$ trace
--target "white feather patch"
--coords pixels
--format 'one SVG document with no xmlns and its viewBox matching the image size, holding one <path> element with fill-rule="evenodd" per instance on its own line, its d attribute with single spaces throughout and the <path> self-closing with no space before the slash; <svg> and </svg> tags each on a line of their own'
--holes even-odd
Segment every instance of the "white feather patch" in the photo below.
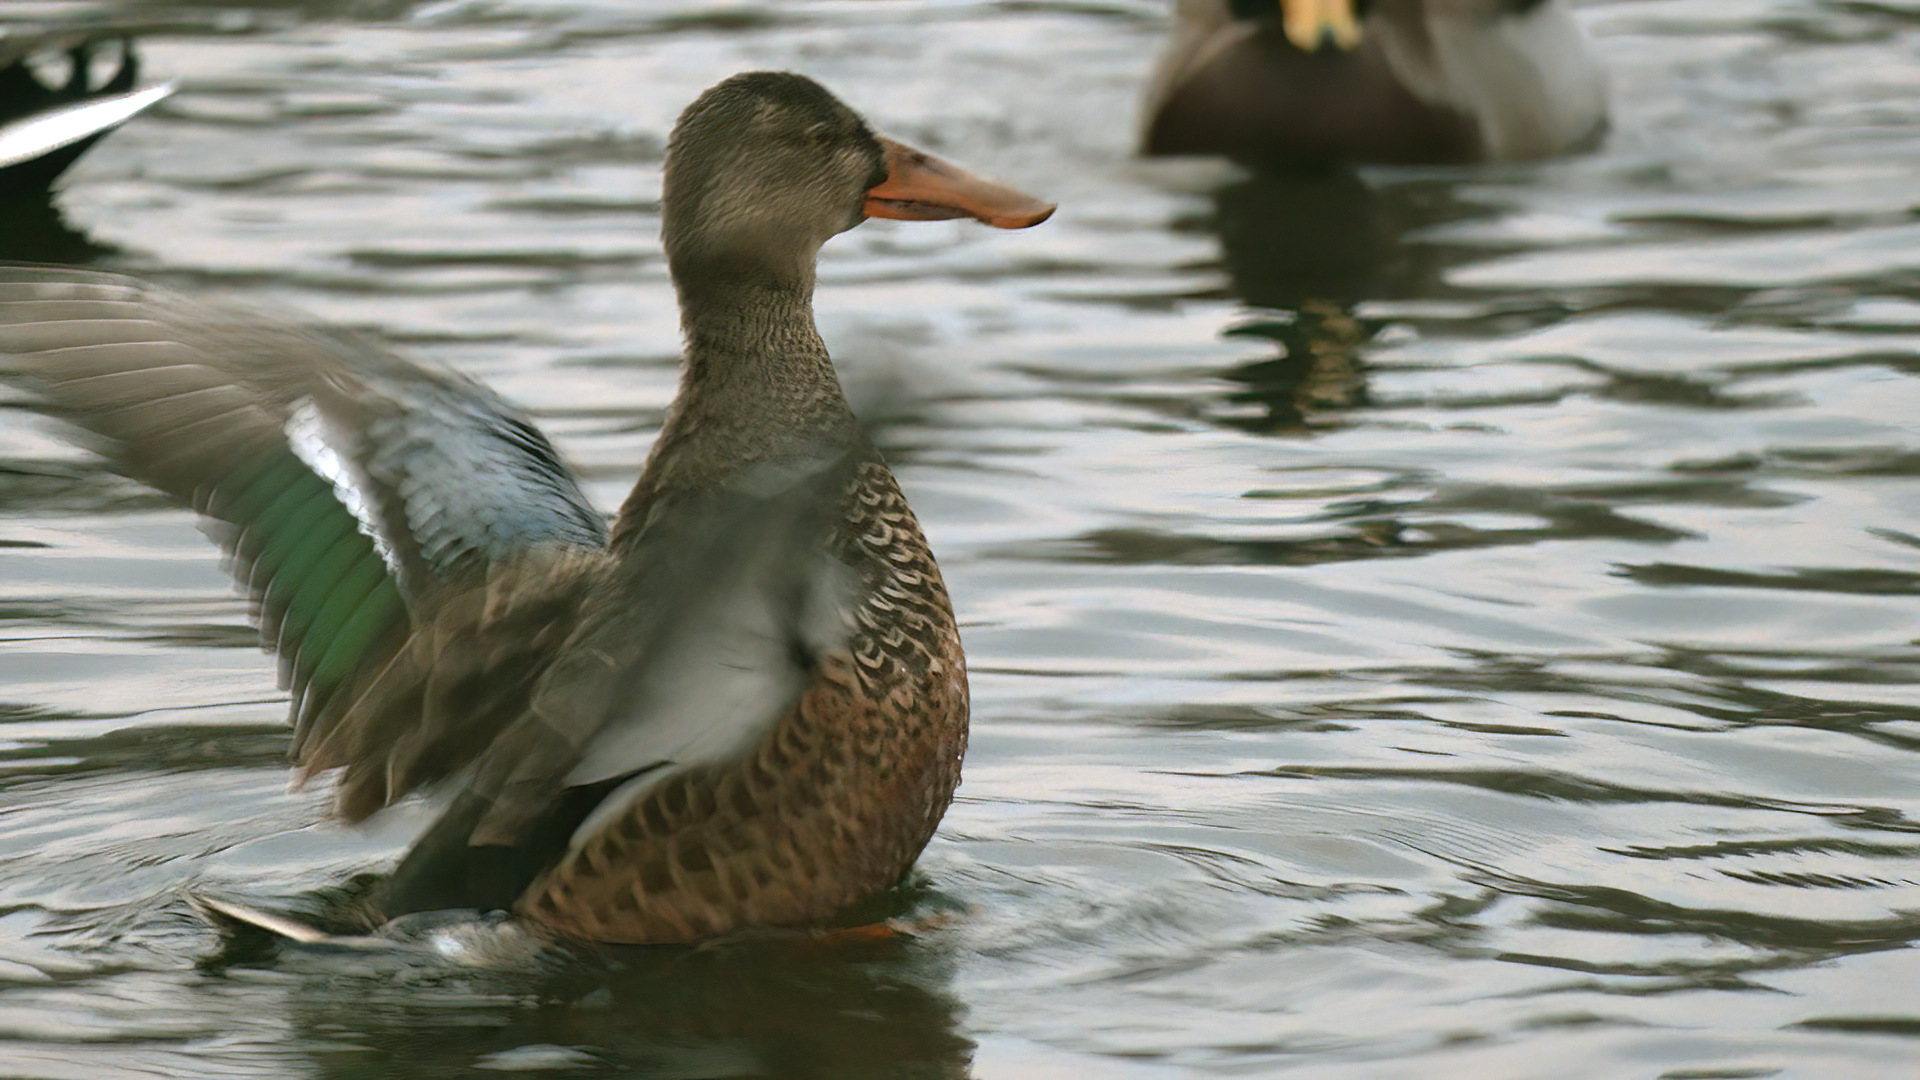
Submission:
<svg viewBox="0 0 1920 1080">
<path fill-rule="evenodd" d="M 0 168 L 32 160 L 113 127 L 171 94 L 174 88 L 171 83 L 140 90 L 88 100 L 34 115 L 26 119 L 0 126 Z"/>
</svg>

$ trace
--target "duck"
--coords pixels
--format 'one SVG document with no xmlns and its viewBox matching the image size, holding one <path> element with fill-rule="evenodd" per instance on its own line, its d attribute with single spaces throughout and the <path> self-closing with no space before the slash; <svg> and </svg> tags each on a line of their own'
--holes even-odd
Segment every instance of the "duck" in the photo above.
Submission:
<svg viewBox="0 0 1920 1080">
<path fill-rule="evenodd" d="M 1596 144 L 1606 131 L 1607 77 L 1582 30 L 1559 0 L 1177 0 L 1173 32 L 1149 81 L 1140 147 L 1144 156 L 1219 155 L 1255 164 L 1450 165 L 1527 161 L 1554 157 Z"/>
<path fill-rule="evenodd" d="M 850 406 L 811 313 L 819 249 L 832 237 L 873 217 L 917 221 L 969 218 L 1005 230 L 1039 225 L 1055 207 L 880 134 L 817 82 L 793 72 L 751 72 L 720 81 L 685 109 L 668 140 L 661 205 L 663 250 L 680 306 L 684 347 L 678 391 L 634 487 L 609 524 L 548 438 L 518 409 L 470 377 L 400 356 L 359 335 L 175 294 L 137 279 L 71 268 L 0 273 L 0 352 L 7 372 L 128 475 L 195 508 L 224 547 L 290 691 L 291 760 L 301 781 L 336 772 L 335 815 L 355 823 L 417 791 L 437 793 L 439 812 L 365 904 L 369 923 L 454 908 L 504 912 L 561 940 L 670 945 L 763 928 L 809 928 L 898 884 L 934 833 L 958 785 L 970 719 L 965 661 L 949 595 L 925 536 L 897 481 Z"/>
<path fill-rule="evenodd" d="M 89 148 L 110 131 L 174 93 L 172 83 L 139 86 L 139 59 L 131 39 L 121 39 L 119 63 L 108 78 L 95 84 L 92 60 L 98 42 L 85 39 L 67 43 L 59 35 L 20 35 L 0 39 L 0 199 L 12 199 L 43 192 Z M 65 50 L 71 69 L 65 84 L 51 85 L 42 81 L 28 64 L 31 56 L 56 49 Z"/>
</svg>

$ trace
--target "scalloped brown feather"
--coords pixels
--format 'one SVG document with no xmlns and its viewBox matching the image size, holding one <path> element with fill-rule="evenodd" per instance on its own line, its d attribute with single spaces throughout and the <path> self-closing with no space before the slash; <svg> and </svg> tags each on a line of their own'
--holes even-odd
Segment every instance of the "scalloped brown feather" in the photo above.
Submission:
<svg viewBox="0 0 1920 1080">
<path fill-rule="evenodd" d="M 526 916 L 568 934 L 618 943 L 687 942 L 745 925 L 774 926 L 816 924 L 852 902 L 892 885 L 930 839 L 953 796 L 967 740 L 968 692 L 961 643 L 941 576 L 916 520 L 887 468 L 876 460 L 863 467 L 847 496 L 843 554 L 869 581 L 849 647 L 821 658 L 815 683 L 751 756 L 733 767 L 685 772 L 658 786 L 582 843 L 528 890 L 518 908 Z"/>
</svg>

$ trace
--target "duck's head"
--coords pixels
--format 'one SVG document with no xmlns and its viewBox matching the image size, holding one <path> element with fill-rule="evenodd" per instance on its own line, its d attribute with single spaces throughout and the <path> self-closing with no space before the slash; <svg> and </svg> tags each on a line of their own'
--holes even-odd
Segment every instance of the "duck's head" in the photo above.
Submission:
<svg viewBox="0 0 1920 1080">
<path fill-rule="evenodd" d="M 703 93 L 681 116 L 670 139 L 664 175 L 663 236 L 669 260 L 678 268 L 718 261 L 769 265 L 811 263 L 821 243 L 870 217 L 927 220 L 969 217 L 1000 228 L 1025 228 L 1045 220 L 1055 207 L 897 142 L 875 135 L 858 115 L 811 79 L 792 73 L 758 72 L 734 76 Z"/>
</svg>

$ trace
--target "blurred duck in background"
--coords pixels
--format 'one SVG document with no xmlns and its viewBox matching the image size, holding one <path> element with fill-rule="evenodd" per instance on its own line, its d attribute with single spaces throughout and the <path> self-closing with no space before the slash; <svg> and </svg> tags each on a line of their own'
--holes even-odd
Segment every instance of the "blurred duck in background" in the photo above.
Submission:
<svg viewBox="0 0 1920 1080">
<path fill-rule="evenodd" d="M 83 153 L 107 132 L 171 94 L 171 84 L 138 87 L 139 62 L 131 39 L 120 38 L 119 63 L 108 77 L 95 84 L 93 59 L 99 39 L 71 33 L 0 36 L 0 202 L 41 194 Z M 69 68 L 65 82 L 46 83 L 30 62 L 33 57 L 56 51 L 66 52 Z"/>
<path fill-rule="evenodd" d="M 1597 142 L 1607 122 L 1605 75 L 1581 30 L 1558 0 L 1178 0 L 1173 36 L 1150 84 L 1142 149 L 1146 155 L 1221 155 L 1252 163 L 1456 164 L 1541 159 Z"/>
</svg>

